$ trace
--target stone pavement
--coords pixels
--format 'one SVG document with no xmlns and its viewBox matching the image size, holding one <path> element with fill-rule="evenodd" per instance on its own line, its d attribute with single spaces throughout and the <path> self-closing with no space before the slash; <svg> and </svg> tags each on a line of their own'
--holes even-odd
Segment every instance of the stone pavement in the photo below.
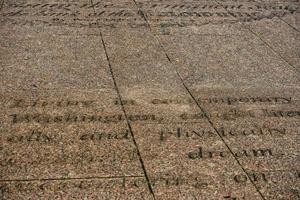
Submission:
<svg viewBox="0 0 300 200">
<path fill-rule="evenodd" d="M 0 142 L 0 199 L 94 199 L 121 200 L 125 199 L 150 200 L 239 200 L 268 199 L 292 200 L 300 199 L 300 136 L 300 79 L 300 27 L 299 0 L 104 0 L 0 0 Z"/>
</svg>

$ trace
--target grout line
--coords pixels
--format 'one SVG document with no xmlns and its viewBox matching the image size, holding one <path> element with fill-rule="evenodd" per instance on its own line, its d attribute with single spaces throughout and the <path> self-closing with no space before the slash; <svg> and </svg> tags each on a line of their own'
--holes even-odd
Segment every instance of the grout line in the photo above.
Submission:
<svg viewBox="0 0 300 200">
<path fill-rule="evenodd" d="M 250 28 L 248 27 L 244 27 L 247 29 L 254 35 L 262 41 L 265 45 L 266 46 L 270 49 L 278 56 L 284 61 L 298 72 L 300 72 L 300 68 L 299 70 L 298 68 L 294 66 L 290 63 L 280 54 L 265 41 L 263 40 L 261 36 L 260 36 L 256 33 Z"/>
<path fill-rule="evenodd" d="M 38 179 L 40 178 L 28 179 L 8 179 L 0 180 L 0 182 L 26 182 L 43 181 L 65 181 L 80 180 L 84 180 L 101 179 L 115 179 L 132 178 L 144 178 L 144 176 L 110 176 L 106 177 L 87 177 L 69 178 L 44 178 Z"/>
<path fill-rule="evenodd" d="M 139 159 L 144 173 L 145 177 L 147 181 L 148 187 L 154 199 L 155 199 L 155 196 L 152 187 L 150 183 L 150 180 L 147 174 L 144 162 L 141 156 L 140 149 L 139 151 L 138 145 L 135 138 L 128 116 L 123 103 L 120 92 L 117 85 L 112 68 L 109 57 L 108 56 L 106 46 L 101 33 L 101 38 L 102 42 L 105 52 L 112 77 L 119 99 L 126 121 L 134 144 L 136 148 Z"/>
<path fill-rule="evenodd" d="M 298 72 L 300 72 L 300 68 L 299 70 L 298 68 L 294 66 L 290 63 L 279 53 L 273 48 L 265 41 L 264 41 L 262 37 L 261 37 L 256 33 L 249 27 L 243 23 L 241 21 L 241 25 L 246 29 L 250 31 L 251 33 L 262 41 L 264 45 L 270 49 L 285 62 L 292 68 Z M 228 10 L 228 9 L 223 6 L 223 4 L 218 2 L 218 0 L 214 0 L 216 3 L 222 6 L 224 10 L 225 10 L 230 14 L 234 14 L 229 11 Z M 255 18 L 251 17 L 251 18 L 255 20 Z M 281 19 L 280 17 L 279 19 Z"/>
<path fill-rule="evenodd" d="M 258 188 L 254 182 L 250 177 L 243 166 L 242 165 L 234 154 L 230 147 L 229 146 L 221 135 L 218 130 L 210 119 L 205 111 L 201 106 L 196 99 L 192 94 L 184 82 L 182 78 L 176 68 L 175 66 L 174 68 L 175 70 L 182 83 L 186 90 L 195 102 L 198 107 L 203 113 L 205 117 L 211 126 L 216 132 L 222 141 L 234 158 L 243 171 L 244 172 L 263 200 L 267 200 L 265 198 Z M 137 0 L 132 0 L 135 4 L 138 9 L 138 12 L 142 14 L 142 16 L 145 20 L 151 32 L 159 43 L 162 49 L 162 50 L 166 56 L 166 57 L 172 65 L 173 67 L 173 63 L 171 60 L 159 38 L 152 30 L 150 24 L 145 16 L 145 15 L 142 10 L 138 5 L 136 1 Z"/>
<path fill-rule="evenodd" d="M 133 142 L 137 151 L 137 154 L 139 158 L 143 172 L 147 182 L 148 188 L 154 200 L 156 200 L 154 192 L 151 185 L 149 177 L 146 171 L 145 165 L 143 160 L 137 143 L 128 117 L 125 107 L 123 103 L 121 95 L 116 81 L 112 67 L 108 54 L 106 46 L 101 30 L 99 29 L 103 47 L 105 52 L 105 53 L 109 68 L 113 81 L 120 103 L 122 109 L 125 116 L 126 122 L 128 126 Z M 95 13 L 96 13 L 93 2 L 93 0 L 91 0 L 92 5 L 94 12 Z"/>
<path fill-rule="evenodd" d="M 296 27 L 293 26 L 289 23 L 283 19 L 279 17 L 279 19 L 285 23 L 293 29 L 299 33 L 300 33 L 300 29 L 299 31 Z M 297 19 L 296 18 L 296 20 L 297 20 Z"/>
<path fill-rule="evenodd" d="M 191 92 L 183 81 L 183 80 L 179 73 L 177 72 L 178 75 L 187 91 L 193 99 L 197 105 L 203 113 L 205 117 L 208 121 L 209 123 L 218 135 L 224 144 L 232 155 L 236 161 L 248 178 L 262 198 L 263 199 L 265 200 L 265 198 L 258 188 L 254 182 L 249 176 L 246 170 L 235 155 L 234 153 L 225 140 L 221 135 L 221 134 L 217 128 L 215 126 L 212 121 L 207 114 L 207 113 L 198 102 L 192 94 Z"/>
</svg>

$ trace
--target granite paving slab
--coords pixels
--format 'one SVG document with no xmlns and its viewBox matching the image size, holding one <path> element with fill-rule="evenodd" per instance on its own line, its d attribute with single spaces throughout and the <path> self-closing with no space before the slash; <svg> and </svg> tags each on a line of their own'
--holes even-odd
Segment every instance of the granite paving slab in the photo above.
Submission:
<svg viewBox="0 0 300 200">
<path fill-rule="evenodd" d="M 41 0 L 0 0 L 0 199 L 130 199 L 177 200 L 228 199 L 232 200 L 273 199 L 300 199 L 299 170 L 299 47 L 299 0 L 214 0 L 154 0 L 82 0 Z"/>
<path fill-rule="evenodd" d="M 299 31 L 299 0 L 278 1 L 276 0 L 260 1 L 256 0 L 255 2 L 260 3 L 264 3 L 264 4 L 269 6 L 270 7 L 275 7 L 280 9 L 284 9 L 290 12 L 290 14 L 284 14 L 284 15 L 280 17 L 281 18 L 279 19 L 288 25 L 296 31 L 300 32 Z"/>
<path fill-rule="evenodd" d="M 98 30 L 93 28 L 85 28 L 75 27 L 63 24 L 55 25 L 46 25 L 39 22 L 44 20 L 53 21 L 58 21 L 69 20 L 77 22 L 76 18 L 87 17 L 88 13 L 93 13 L 92 7 L 87 4 L 91 1 L 83 1 L 80 4 L 75 2 L 68 3 L 53 1 L 46 1 L 42 2 L 30 1 L 19 2 L 9 1 L 5 1 L 1 13 L 1 39 L 1 53 L 1 76 L 6 78 L 1 79 L 2 88 L 21 89 L 60 89 L 65 88 L 76 89 L 113 89 L 113 83 L 108 68 L 103 46 L 97 44 L 102 43 Z M 10 23 L 10 20 L 17 20 L 23 22 L 21 23 Z M 28 19 L 30 23 L 23 23 Z M 32 21 L 40 21 L 37 23 Z"/>
<path fill-rule="evenodd" d="M 110 62 L 114 75 L 116 83 L 118 83 L 118 89 L 122 99 L 122 103 L 126 109 L 127 113 L 133 115 L 144 114 L 146 118 L 143 122 L 148 123 L 160 123 L 184 121 L 200 121 L 204 119 L 200 117 L 198 119 L 188 120 L 183 116 L 187 113 L 191 115 L 198 113 L 197 106 L 193 103 L 181 104 L 180 99 L 190 101 L 189 95 L 182 84 L 176 72 L 169 62 L 161 48 L 159 43 L 147 28 L 142 27 L 137 30 L 128 31 L 120 28 L 115 29 L 119 31 L 111 30 L 103 30 L 103 36 Z M 169 104 L 168 99 L 179 99 L 179 103 Z M 128 119 L 133 122 L 137 121 L 133 119 Z M 136 122 L 142 122 L 141 119 Z"/>
<path fill-rule="evenodd" d="M 92 177 L 85 179 L 40 180 L 28 181 L 19 181 L 1 182 L 1 192 L 3 199 L 73 199 L 124 199 L 128 200 L 132 199 L 145 200 L 152 200 L 151 194 L 149 193 L 146 182 L 142 177 L 127 177 L 98 178 Z"/>
<path fill-rule="evenodd" d="M 258 38 L 264 42 L 267 46 L 290 65 L 299 71 L 299 54 L 296 52 L 299 52 L 299 45 L 295 41 L 299 40 L 299 31 L 297 27 L 297 19 L 299 15 L 299 2 L 293 1 L 256 1 L 254 2 L 243 3 L 241 9 L 249 9 L 262 12 L 263 14 L 255 16 L 248 20 L 244 20 L 242 23 L 246 25 L 245 27 L 255 34 Z M 227 3 L 221 3 L 229 13 L 230 11 L 227 7 Z M 276 35 L 276 38 L 272 39 L 272 35 Z M 285 30 L 285 33 L 283 34 L 282 30 Z"/>
<path fill-rule="evenodd" d="M 196 31 L 189 32 L 188 30 L 183 30 L 170 35 L 160 36 L 167 52 L 185 82 L 191 89 L 199 87 L 242 87 L 246 88 L 263 86 L 264 87 L 279 86 L 283 85 L 288 86 L 298 86 L 299 77 L 294 68 L 287 63 L 269 48 L 260 40 L 242 26 L 237 24 L 233 25 L 218 26 L 212 25 L 203 26 Z M 268 72 L 277 71 L 278 73 L 272 74 Z M 189 35 L 189 37 L 184 36 Z"/>
<path fill-rule="evenodd" d="M 290 65 L 297 70 L 299 70 L 300 57 L 299 54 L 299 45 L 297 41 L 299 41 L 300 33 L 294 29 L 286 23 L 280 19 L 274 19 L 274 20 L 263 23 L 263 21 L 258 22 L 251 24 L 248 27 L 264 41 L 268 45 L 270 45 L 270 48 L 280 56 L 284 60 Z M 272 27 L 276 27 L 275 31 Z M 276 39 L 273 35 L 276 34 Z M 285 30 L 284 32 L 281 30 Z"/>
<path fill-rule="evenodd" d="M 236 159 L 247 172 L 256 174 L 258 180 L 255 183 L 264 196 L 269 199 L 275 199 L 288 198 L 293 199 L 297 198 L 297 189 L 298 185 L 297 176 L 299 169 L 296 164 L 299 159 L 299 118 L 298 114 L 299 102 L 299 93 L 297 89 L 271 90 L 261 88 L 261 91 L 245 89 L 240 91 L 227 89 L 217 90 L 207 90 L 203 89 L 194 93 L 199 104 L 204 110 L 218 134 L 231 150 Z M 221 149 L 214 152 L 216 160 L 220 157 Z M 249 178 L 242 176 L 237 176 L 238 179 L 243 178 L 237 182 L 244 182 Z M 258 177 L 264 177 L 261 181 Z M 208 99 L 202 96 L 210 97 Z M 274 193 L 277 188 L 278 192 Z"/>
<path fill-rule="evenodd" d="M 221 199 L 232 198 L 259 199 L 260 196 L 256 189 L 249 181 L 242 186 L 234 180 L 234 176 L 246 175 L 240 166 L 235 162 L 234 157 L 230 155 L 230 152 L 211 126 L 207 123 L 200 123 L 192 124 L 188 123 L 178 124 L 174 124 L 153 125 L 151 124 L 133 125 L 133 130 L 136 134 L 137 141 L 147 170 L 150 177 L 150 182 L 158 199 Z M 222 152 L 217 159 L 214 154 L 215 149 Z"/>
<path fill-rule="evenodd" d="M 114 105 L 115 94 L 101 91 L 82 91 L 70 93 L 65 91 L 45 92 L 46 91 L 30 92 L 26 92 L 22 91 L 17 93 L 6 93 L 1 95 L 3 101 L 1 105 L 1 141 L 2 145 L 1 154 L 3 155 L 1 163 L 2 168 L 1 173 L 1 177 L 6 180 L 23 179 L 34 179 L 90 177 L 98 176 L 102 177 L 109 176 L 120 176 L 125 175 L 129 176 L 141 174 L 141 169 L 137 154 L 137 150 L 132 141 L 132 137 L 125 121 L 125 117 L 119 105 Z"/>
</svg>

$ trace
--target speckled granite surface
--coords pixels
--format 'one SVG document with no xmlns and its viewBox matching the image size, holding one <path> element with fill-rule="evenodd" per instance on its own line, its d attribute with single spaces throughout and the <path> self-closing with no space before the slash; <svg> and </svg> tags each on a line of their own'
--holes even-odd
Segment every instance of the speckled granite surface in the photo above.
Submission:
<svg viewBox="0 0 300 200">
<path fill-rule="evenodd" d="M 157 0 L 153 1 L 147 0 L 0 0 L 0 199 L 32 199 L 167 200 L 257 200 L 300 200 L 300 131 L 300 79 L 300 27 L 299 0 Z"/>
</svg>

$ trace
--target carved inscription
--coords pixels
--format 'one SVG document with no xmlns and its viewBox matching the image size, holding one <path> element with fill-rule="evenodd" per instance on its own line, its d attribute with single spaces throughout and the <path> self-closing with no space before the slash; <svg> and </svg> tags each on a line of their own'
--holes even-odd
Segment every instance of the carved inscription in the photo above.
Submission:
<svg viewBox="0 0 300 200">
<path fill-rule="evenodd" d="M 67 26 L 77 28 L 117 27 L 118 25 L 131 27 L 142 26 L 146 26 L 146 22 L 142 19 L 135 9 L 131 8 L 128 3 L 118 4 L 112 3 L 94 2 L 94 4 L 75 2 L 66 3 L 58 2 L 56 3 L 9 3 L 4 7 L 4 11 L 0 15 L 4 17 L 2 20 L 3 23 L 8 23 L 18 25 L 23 25 L 32 26 L 36 25 L 53 26 Z"/>
<path fill-rule="evenodd" d="M 249 96 L 245 96 L 241 97 L 218 97 L 202 98 L 198 98 L 196 99 L 199 103 L 204 104 L 223 104 L 230 105 L 249 104 L 289 104 L 293 103 L 293 101 L 292 97 L 267 97 L 257 96 L 253 97 Z M 189 98 L 173 98 L 171 99 L 155 99 L 149 100 L 149 103 L 156 105 L 183 105 L 194 104 L 194 100 Z M 123 104 L 129 105 L 133 105 L 140 104 L 136 101 L 138 100 L 131 99 L 126 99 L 128 100 L 123 100 Z M 121 103 L 117 100 L 115 104 L 119 104 Z"/>
<path fill-rule="evenodd" d="M 30 114 L 32 113 L 28 114 L 14 114 L 10 115 L 12 123 L 14 124 L 21 123 L 46 123 L 44 124 L 63 123 L 67 124 L 74 123 L 114 123 L 121 122 L 125 120 L 126 120 L 125 116 L 121 114 L 113 115 L 99 115 L 81 114 L 75 113 L 77 114 L 67 114 L 60 115 L 44 114 L 38 113 Z M 143 114 L 139 115 L 129 115 L 128 118 L 131 121 L 154 121 L 158 120 L 156 116 L 154 115 Z"/>
<path fill-rule="evenodd" d="M 278 181 L 282 181 L 283 179 L 290 182 L 298 181 L 299 179 L 299 171 L 297 170 L 273 170 L 275 171 L 269 170 L 271 171 L 257 172 L 255 171 L 251 172 L 247 172 L 247 176 L 246 174 L 238 174 L 233 176 L 233 180 L 237 183 L 239 183 L 240 184 L 251 181 L 248 179 L 250 179 L 255 182 L 262 182 L 266 183 L 268 182 L 272 182 L 276 183 Z"/>
<path fill-rule="evenodd" d="M 86 114 L 78 113 L 68 113 L 60 115 L 37 113 L 29 113 L 25 114 L 15 113 L 9 116 L 12 124 L 27 123 L 55 124 L 56 123 L 63 124 L 86 123 L 117 123 L 126 120 L 125 116 L 121 114 L 111 115 Z M 249 111 L 245 111 L 234 109 L 227 112 L 207 114 L 201 113 L 192 114 L 186 113 L 181 114 L 178 118 L 184 121 L 195 120 L 206 120 L 206 114 L 210 117 L 214 117 L 229 121 L 234 120 L 241 118 L 254 118 L 258 117 L 263 118 L 300 118 L 300 111 L 271 111 L 264 109 L 263 111 L 259 110 Z M 136 115 L 127 115 L 128 119 L 133 122 L 138 121 L 143 122 L 141 121 L 150 122 L 150 121 L 157 122 L 163 122 L 164 118 L 155 114 L 138 114 Z"/>
<path fill-rule="evenodd" d="M 175 26 L 178 27 L 183 27 L 192 25 L 194 26 L 213 23 L 211 24 L 235 23 L 241 21 L 250 22 L 265 19 L 271 19 L 275 17 L 283 17 L 287 15 L 294 15 L 298 9 L 297 5 L 290 2 L 276 4 L 264 3 L 260 3 L 253 1 L 248 1 L 244 2 L 238 1 L 225 1 L 220 4 L 208 1 L 201 2 L 197 1 L 183 1 L 178 2 L 162 1 L 158 1 L 152 2 L 148 1 L 148 2 L 139 4 L 145 11 L 146 15 L 155 25 L 159 25 L 163 28 Z"/>
<path fill-rule="evenodd" d="M 3 11 L 0 15 L 3 16 L 2 23 L 9 23 L 17 25 L 27 25 L 31 26 L 36 25 L 56 26 L 83 27 L 109 27 L 114 28 L 120 26 L 125 26 L 134 28 L 147 26 L 144 15 L 153 26 L 158 26 L 162 28 L 175 26 L 179 27 L 203 25 L 209 23 L 235 23 L 241 21 L 252 21 L 266 19 L 271 19 L 275 17 L 282 17 L 288 15 L 294 15 L 298 9 L 297 3 L 289 2 L 276 4 L 252 2 L 224 2 L 223 5 L 207 2 L 189 1 L 179 2 L 141 2 L 138 6 L 142 8 L 143 14 L 141 14 L 136 6 L 133 2 L 115 3 L 99 2 L 92 4 L 72 2 L 65 3 L 61 2 L 53 3 L 11 3 L 5 4 Z"/>
<path fill-rule="evenodd" d="M 81 107 L 91 107 L 96 102 L 93 100 L 60 100 L 56 101 L 40 100 L 28 101 L 24 99 L 19 99 L 15 100 L 13 98 L 10 102 L 10 108 L 24 108 L 31 107 L 29 108 L 40 107 L 47 107 L 51 106 L 60 107 L 72 107 L 76 106 Z"/>
<path fill-rule="evenodd" d="M 4 158 L 0 164 L 3 172 L 9 171 L 9 173 L 14 174 L 19 173 L 26 174 L 30 173 L 29 168 L 34 171 L 39 169 L 41 166 L 45 166 L 52 165 L 46 169 L 49 170 L 54 170 L 54 166 L 60 169 L 57 173 L 64 170 L 63 168 L 66 166 L 71 166 L 79 169 L 83 167 L 93 168 L 97 165 L 101 165 L 100 172 L 104 169 L 110 169 L 116 165 L 120 165 L 131 162 L 133 164 L 137 161 L 138 157 L 135 149 L 128 149 L 121 151 L 116 151 L 108 152 L 103 150 L 100 152 L 90 149 L 85 149 L 78 151 L 67 151 L 67 148 L 61 150 L 57 152 L 53 155 L 53 153 L 47 152 L 43 148 L 42 152 L 32 152 L 32 155 L 25 154 L 22 156 L 29 159 L 21 159 L 17 156 L 10 152 L 3 152 Z"/>
<path fill-rule="evenodd" d="M 1 194 L 4 199 L 14 199 L 13 197 L 17 198 L 21 196 L 26 197 L 30 196 L 31 197 L 41 198 L 41 196 L 44 198 L 50 199 L 57 195 L 57 192 L 63 193 L 65 199 L 66 198 L 74 199 L 74 196 L 84 199 L 87 198 L 95 199 L 100 196 L 104 199 L 109 199 L 116 200 L 122 198 L 126 199 L 131 192 L 134 192 L 134 198 L 141 200 L 150 198 L 149 192 L 143 192 L 147 184 L 143 177 L 129 177 L 123 176 L 125 177 L 116 177 L 100 179 L 92 178 L 87 177 L 86 179 L 66 179 L 50 181 L 51 180 L 42 180 L 31 182 L 4 182 L 0 183 Z M 123 192 L 118 192 L 120 190 Z"/>
<path fill-rule="evenodd" d="M 26 132 L 20 135 L 14 135 L 8 136 L 6 141 L 9 143 L 22 143 L 24 144 L 36 142 L 42 144 L 47 144 L 51 143 L 58 142 L 58 136 L 56 135 L 44 133 L 42 131 L 36 130 L 29 130 L 31 131 L 26 131 Z"/>
<path fill-rule="evenodd" d="M 106 100 L 103 105 L 100 98 L 85 99 L 61 97 L 57 99 L 29 97 L 22 94 L 20 99 L 10 97 L 3 102 L 4 110 L 0 117 L 1 139 L 1 156 L 0 169 L 2 177 L 0 181 L 0 196 L 6 199 L 19 199 L 20 196 L 31 199 L 69 197 L 73 195 L 78 199 L 152 199 L 151 192 L 162 196 L 165 191 L 179 192 L 182 196 L 176 199 L 200 199 L 213 188 L 225 190 L 217 199 L 254 199 L 246 195 L 240 190 L 235 194 L 234 188 L 250 187 L 265 192 L 264 185 L 299 182 L 300 172 L 292 169 L 281 169 L 272 171 L 264 168 L 276 166 L 282 157 L 291 163 L 296 155 L 293 144 L 288 144 L 293 138 L 300 116 L 300 110 L 296 107 L 298 100 L 291 96 L 272 94 L 266 97 L 262 91 L 261 96 L 253 94 L 237 96 L 217 96 L 223 93 L 207 96 L 200 94 L 196 101 L 206 109 L 193 110 L 197 105 L 192 98 L 160 98 L 126 99 L 122 101 L 114 99 Z M 207 24 L 250 23 L 260 20 L 267 20 L 289 16 L 295 17 L 299 12 L 298 5 L 299 0 L 270 3 L 253 0 L 219 0 L 221 4 L 211 1 L 188 0 L 178 1 L 148 0 L 140 1 L 114 2 L 92 1 L 87 3 L 71 0 L 56 2 L 11 0 L 3 3 L 0 7 L 0 26 L 7 30 L 11 27 L 15 34 L 29 26 L 42 26 L 42 30 L 35 27 L 33 31 L 44 31 L 64 29 L 80 33 L 79 27 L 93 32 L 92 28 L 133 28 L 151 28 L 164 30 L 171 27 L 180 28 Z M 292 187 L 284 186 L 295 198 L 300 198 L 300 190 L 291 183 Z M 238 146 L 228 152 L 226 147 L 227 143 L 223 139 L 233 140 Z M 265 142 L 269 137 L 280 144 L 291 145 L 291 148 L 277 148 L 272 141 Z M 150 136 L 141 131 L 142 123 L 150 123 Z M 258 145 L 248 144 L 238 148 L 240 141 L 248 140 L 256 142 L 255 139 L 259 139 Z M 12 54 L 21 52 L 28 47 L 20 45 L 13 46 Z M 226 163 L 230 160 L 237 162 L 220 169 L 215 164 Z M 207 141 L 214 140 L 226 148 L 218 148 Z M 252 161 L 248 170 L 239 160 Z M 156 133 L 151 132 L 158 126 L 162 126 Z M 134 198 L 126 193 L 134 193 Z M 289 22 L 282 21 L 287 27 Z M 131 122 L 138 122 L 133 125 L 131 130 Z M 35 39 L 33 33 L 29 39 Z M 294 124 L 289 127 L 289 120 Z M 292 167 L 297 168 L 297 161 Z M 19 60 L 12 64 L 18 65 Z M 232 154 L 237 160 L 232 159 Z"/>
<path fill-rule="evenodd" d="M 92 141 L 97 142 L 95 141 L 112 140 L 125 140 L 129 139 L 129 132 L 127 129 L 126 131 L 120 132 L 114 133 L 116 132 L 110 133 L 105 132 L 97 131 L 91 133 L 83 134 L 80 136 L 80 140 L 85 141 Z"/>
<path fill-rule="evenodd" d="M 208 114 L 200 113 L 195 114 L 185 113 L 181 114 L 180 117 L 183 120 L 192 120 L 203 119 L 207 118 L 205 116 L 222 119 L 223 120 L 229 121 L 246 118 L 291 118 L 289 119 L 295 118 L 299 118 L 300 116 L 300 111 L 294 110 L 277 110 L 263 109 L 249 110 L 233 109 L 229 109 L 231 110 L 221 112 L 217 112 L 215 111 Z"/>
<path fill-rule="evenodd" d="M 188 153 L 188 158 L 193 160 L 198 159 L 198 160 L 207 159 L 222 159 L 230 157 L 230 152 L 225 151 L 207 150 L 202 147 L 198 147 L 196 150 Z M 272 150 L 270 149 L 252 149 L 248 150 L 239 150 L 235 152 L 234 153 L 235 157 L 241 158 L 244 157 L 249 157 L 247 158 L 256 157 L 268 157 L 273 156 Z"/>
<path fill-rule="evenodd" d="M 277 128 L 253 126 L 253 127 L 246 128 L 242 129 L 234 128 L 226 128 L 222 127 L 217 129 L 218 133 L 223 137 L 232 138 L 230 137 L 237 138 L 241 137 L 263 136 L 280 137 L 285 135 L 289 133 L 289 132 L 286 128 L 282 127 Z M 201 128 L 197 129 L 188 128 L 177 127 L 179 128 L 175 128 L 172 130 L 161 130 L 159 134 L 159 138 L 160 142 L 163 142 L 171 140 L 188 140 L 188 139 L 192 140 L 203 139 L 207 138 L 218 137 L 218 134 L 213 130 Z"/>
<path fill-rule="evenodd" d="M 146 188 L 147 183 L 144 177 L 127 177 L 115 177 L 103 179 L 93 179 L 71 180 L 55 180 L 57 181 L 42 180 L 31 182 L 2 182 L 0 185 L 1 193 L 4 198 L 10 198 L 10 195 L 16 195 L 16 191 L 22 195 L 35 194 L 40 194 L 44 196 L 49 195 L 50 199 L 52 194 L 51 191 L 59 191 L 64 193 L 64 195 L 68 195 L 71 193 L 79 195 L 83 192 L 90 195 L 89 191 L 97 191 L 97 195 L 101 195 L 101 197 L 112 199 L 126 198 L 127 191 L 135 191 L 134 199 L 146 199 L 150 198 L 148 192 L 141 192 L 144 194 L 137 195 L 141 189 Z M 203 195 L 201 192 L 211 187 L 215 187 L 216 182 L 206 174 L 194 174 L 186 176 L 167 174 L 162 174 L 150 177 L 150 182 L 154 189 L 161 189 L 162 188 L 167 189 L 176 188 L 181 189 L 181 193 L 183 192 L 183 188 L 193 188 L 193 190 L 189 190 L 182 198 L 196 199 L 200 200 Z M 248 182 L 252 181 L 257 184 L 267 184 L 280 178 L 280 173 L 291 180 L 296 178 L 288 176 L 297 173 L 296 171 L 284 171 L 286 172 L 247 172 L 247 174 L 237 174 L 232 177 L 232 182 L 238 185 L 242 185 Z M 232 200 L 245 199 L 251 199 L 250 194 L 243 194 L 233 195 L 231 189 L 228 193 L 224 190 L 224 195 L 219 198 L 220 199 Z M 299 195 L 299 191 L 292 187 L 288 190 L 296 200 Z M 118 190 L 120 189 L 125 192 L 123 195 L 111 190 L 112 188 Z"/>
<path fill-rule="evenodd" d="M 255 182 L 261 181 L 263 182 L 267 182 L 268 180 L 266 173 L 254 172 L 248 172 L 246 176 L 246 174 L 239 174 L 234 176 L 233 178 L 235 182 L 240 183 L 244 183 L 251 180 L 248 179 L 250 179 Z"/>
</svg>

